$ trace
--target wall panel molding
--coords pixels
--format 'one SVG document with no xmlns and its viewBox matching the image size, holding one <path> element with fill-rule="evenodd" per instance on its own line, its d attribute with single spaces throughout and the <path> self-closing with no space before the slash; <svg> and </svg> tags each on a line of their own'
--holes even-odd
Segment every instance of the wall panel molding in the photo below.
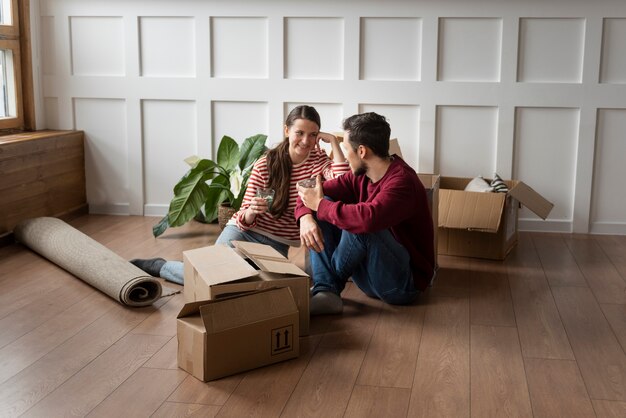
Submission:
<svg viewBox="0 0 626 418">
<path fill-rule="evenodd" d="M 141 0 L 109 1 L 53 0 L 39 3 L 32 30 L 38 37 L 33 53 L 40 96 L 38 128 L 72 129 L 85 125 L 87 142 L 93 138 L 113 144 L 123 135 L 127 142 L 119 163 L 110 169 L 112 178 L 127 176 L 124 198 L 92 199 L 92 207 L 101 212 L 164 215 L 172 186 L 186 170 L 180 159 L 191 153 L 212 157 L 223 133 L 239 139 L 261 132 L 268 134 L 270 145 L 281 140 L 284 118 L 291 106 L 302 103 L 318 105 L 324 129 L 338 130 L 342 119 L 360 111 L 376 111 L 387 115 L 408 161 L 419 171 L 453 175 L 490 175 L 493 170 L 505 177 L 518 176 L 558 205 L 546 222 L 524 209 L 520 213 L 520 229 L 567 232 L 626 233 L 626 202 L 606 192 L 613 178 L 626 178 L 626 165 L 611 163 L 612 152 L 623 151 L 613 115 L 626 110 L 626 3 L 622 0 L 551 0 L 531 2 L 508 2 L 489 0 L 362 1 L 338 0 L 308 3 L 283 0 L 211 2 L 184 0 L 173 2 Z M 98 126 L 96 111 L 109 103 L 124 103 L 123 119 L 118 115 L 110 130 Z M 90 197 L 107 187 L 95 181 Z M 155 162 L 169 167 L 157 175 Z"/>
</svg>

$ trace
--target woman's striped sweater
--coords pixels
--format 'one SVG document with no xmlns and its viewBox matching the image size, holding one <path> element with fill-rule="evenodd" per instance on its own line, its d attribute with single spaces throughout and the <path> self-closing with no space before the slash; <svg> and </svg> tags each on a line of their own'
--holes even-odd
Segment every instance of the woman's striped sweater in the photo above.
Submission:
<svg viewBox="0 0 626 418">
<path fill-rule="evenodd" d="M 323 179 L 335 178 L 349 170 L 348 162 L 334 163 L 323 150 L 313 149 L 306 160 L 299 164 L 293 165 L 290 182 L 290 192 L 288 208 L 281 217 L 276 218 L 267 212 L 259 215 L 251 225 L 245 224 L 244 213 L 254 197 L 258 188 L 268 188 L 269 178 L 266 156 L 261 157 L 255 164 L 251 173 L 241 208 L 228 223 L 234 225 L 243 230 L 252 230 L 291 246 L 300 246 L 299 228 L 294 217 L 294 211 L 298 194 L 296 185 L 298 181 L 314 177 L 320 173 Z"/>
</svg>

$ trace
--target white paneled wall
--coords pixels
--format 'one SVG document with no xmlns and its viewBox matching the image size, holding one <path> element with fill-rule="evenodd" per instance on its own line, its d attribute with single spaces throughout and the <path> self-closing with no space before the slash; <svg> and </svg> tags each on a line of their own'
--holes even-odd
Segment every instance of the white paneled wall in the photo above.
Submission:
<svg viewBox="0 0 626 418">
<path fill-rule="evenodd" d="M 84 17 L 70 17 L 70 27 L 72 64 L 71 69 L 73 75 L 82 76 L 125 76 L 124 50 L 119 46 L 124 45 L 124 34 L 123 19 L 119 17 Z"/>
<path fill-rule="evenodd" d="M 555 108 L 519 107 L 516 114 L 516 142 L 514 166 L 514 177 L 523 179 L 544 196 L 548 196 L 555 205 L 551 215 L 556 230 L 569 230 L 569 222 L 573 217 L 576 168 L 575 164 L 578 145 L 578 127 L 580 123 L 579 110 L 574 108 Z M 530 218 L 534 216 L 531 212 L 524 208 L 520 214 L 521 218 Z M 558 223 L 565 222 L 567 227 L 558 228 Z"/>
<path fill-rule="evenodd" d="M 197 138 L 196 125 L 197 112 L 195 101 L 185 100 L 143 100 L 141 113 L 143 142 L 144 204 L 146 215 L 152 215 L 159 214 L 163 202 L 171 200 L 173 187 L 189 168 L 183 160 L 187 157 L 197 153 L 196 138 Z"/>
<path fill-rule="evenodd" d="M 520 214 L 520 229 L 626 234 L 626 197 L 622 184 L 626 173 L 626 61 L 626 3 L 622 0 L 526 0 L 457 0 L 387 1 L 321 0 L 316 2 L 231 0 L 43 0 L 31 2 L 37 92 L 38 128 L 81 129 L 86 133 L 88 202 L 93 213 L 165 214 L 175 184 L 187 168 L 182 159 L 192 154 L 213 156 L 220 138 L 226 134 L 239 141 L 258 133 L 268 134 L 270 146 L 281 140 L 284 117 L 295 104 L 313 104 L 321 114 L 323 131 L 339 132 L 342 119 L 358 112 L 374 111 L 386 115 L 408 161 L 417 171 L 453 176 L 499 175 L 523 180 L 557 205 L 546 222 L 524 209 Z"/>
<path fill-rule="evenodd" d="M 139 17 L 139 25 L 138 29 L 140 41 L 139 57 L 140 61 L 140 75 L 147 77 L 195 77 L 196 71 L 195 58 L 196 54 L 195 47 L 196 34 L 195 29 L 195 19 L 191 17 Z M 122 43 L 117 47 L 123 47 Z"/>
<path fill-rule="evenodd" d="M 268 77 L 268 19 L 264 17 L 211 17 L 211 50 L 212 76 L 218 78 L 255 78 L 262 79 Z"/>
<path fill-rule="evenodd" d="M 361 18 L 360 28 L 361 38 L 360 44 L 361 48 L 360 67 L 360 80 L 386 80 L 409 81 L 421 81 L 422 18 Z M 391 31 L 398 41 L 391 48 L 387 35 Z"/>
<path fill-rule="evenodd" d="M 127 159 L 127 152 L 128 146 L 125 126 L 126 112 L 124 99 L 91 99 L 75 98 L 74 103 L 74 111 L 76 128 L 89 133 L 89 139 L 85 145 L 85 157 L 86 177 L 90 178 L 90 186 L 87 190 L 87 197 L 92 211 L 102 213 L 123 213 L 128 212 L 127 203 L 129 199 L 129 177 Z"/>
<path fill-rule="evenodd" d="M 500 82 L 500 78 L 502 27 L 502 18 L 476 18 L 439 18 L 438 59 L 438 81 Z"/>
<path fill-rule="evenodd" d="M 450 176 L 465 177 L 473 177 L 480 173 L 487 178 L 492 173 L 496 171 L 498 109 L 494 107 L 480 106 L 439 106 L 437 116 L 437 136 L 436 140 L 437 148 L 438 171 Z"/>
</svg>

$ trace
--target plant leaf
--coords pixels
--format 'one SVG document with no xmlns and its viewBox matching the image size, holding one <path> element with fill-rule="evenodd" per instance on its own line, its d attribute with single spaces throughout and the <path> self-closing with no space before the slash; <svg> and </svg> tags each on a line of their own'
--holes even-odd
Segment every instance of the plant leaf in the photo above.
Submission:
<svg viewBox="0 0 626 418">
<path fill-rule="evenodd" d="M 242 187 L 238 196 L 232 201 L 231 206 L 237 209 L 238 211 L 241 206 L 246 190 L 246 188 Z"/>
<path fill-rule="evenodd" d="M 168 220 L 168 216 L 167 215 L 161 219 L 157 224 L 153 226 L 153 236 L 156 238 L 164 233 L 165 231 L 169 226 Z"/>
<path fill-rule="evenodd" d="M 228 179 L 221 176 L 217 177 L 211 182 L 207 196 L 205 200 L 205 218 L 207 222 L 211 222 L 217 219 L 218 208 L 221 203 L 229 199 L 229 194 L 232 196 L 228 187 Z"/>
<path fill-rule="evenodd" d="M 209 187 L 206 183 L 205 173 L 201 171 L 193 173 L 186 177 L 177 184 L 175 188 L 175 196 L 171 201 L 167 217 L 170 226 L 174 227 L 183 225 L 190 220 L 194 218 L 204 203 L 209 191 Z"/>
<path fill-rule="evenodd" d="M 174 187 L 173 191 L 175 196 L 180 194 L 180 188 L 188 182 L 187 178 L 202 174 L 206 180 L 213 178 L 215 174 L 220 174 L 219 168 L 216 163 L 211 160 L 207 159 L 202 159 L 197 161 L 196 165 L 188 171 Z"/>
<path fill-rule="evenodd" d="M 184 162 L 188 164 L 192 168 L 196 166 L 199 161 L 201 161 L 201 158 L 195 154 L 184 159 Z"/>
<path fill-rule="evenodd" d="M 258 158 L 262 156 L 267 149 L 265 143 L 267 139 L 267 135 L 258 134 L 245 139 L 241 147 L 239 162 L 239 167 L 242 172 L 254 163 Z"/>
<path fill-rule="evenodd" d="M 217 157 L 217 164 L 229 172 L 236 166 L 240 158 L 239 146 L 235 140 L 230 137 L 226 135 L 222 137 L 218 150 Z"/>
</svg>

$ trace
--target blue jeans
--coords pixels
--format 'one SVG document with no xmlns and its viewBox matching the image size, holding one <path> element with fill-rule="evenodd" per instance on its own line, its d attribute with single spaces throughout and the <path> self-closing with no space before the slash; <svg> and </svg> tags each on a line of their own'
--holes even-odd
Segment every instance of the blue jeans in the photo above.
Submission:
<svg viewBox="0 0 626 418">
<path fill-rule="evenodd" d="M 240 241 L 253 242 L 268 245 L 275 249 L 285 257 L 288 258 L 289 245 L 281 243 L 273 239 L 259 233 L 250 230 L 244 231 L 240 230 L 236 225 L 227 225 L 216 240 L 216 244 L 224 244 L 233 247 L 230 241 Z"/>
<path fill-rule="evenodd" d="M 352 281 L 368 296 L 380 299 L 387 303 L 396 305 L 409 304 L 415 301 L 419 292 L 415 287 L 410 265 L 410 257 L 405 248 L 397 242 L 389 230 L 383 230 L 375 233 L 363 234 L 354 234 L 339 228 L 327 222 L 317 220 L 322 232 L 324 241 L 324 249 L 320 254 L 310 249 L 314 286 L 312 290 L 313 294 L 322 291 L 329 291 L 339 295 L 343 290 L 347 279 L 352 275 Z"/>
<path fill-rule="evenodd" d="M 222 244 L 232 246 L 230 241 L 243 241 L 259 243 L 269 245 L 275 249 L 284 256 L 288 257 L 289 246 L 285 244 L 281 243 L 261 234 L 253 231 L 242 231 L 237 226 L 231 225 L 227 225 L 217 239 L 215 244 Z M 180 261 L 167 261 L 162 267 L 159 275 L 166 280 L 183 285 L 184 281 L 184 264 Z"/>
</svg>

